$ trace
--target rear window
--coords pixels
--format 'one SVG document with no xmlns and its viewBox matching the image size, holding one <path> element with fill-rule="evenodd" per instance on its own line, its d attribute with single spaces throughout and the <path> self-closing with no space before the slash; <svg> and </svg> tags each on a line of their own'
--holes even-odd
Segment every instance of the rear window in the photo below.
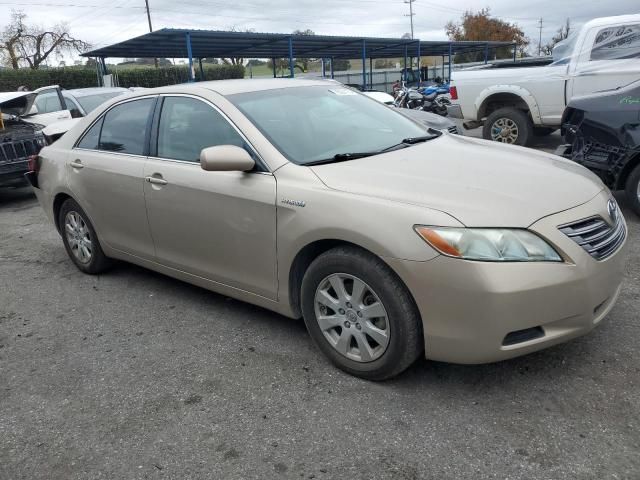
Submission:
<svg viewBox="0 0 640 480">
<path fill-rule="evenodd" d="M 127 92 L 119 92 L 115 92 L 101 93 L 99 94 L 76 97 L 77 102 L 82 106 L 86 113 L 88 113 L 92 111 L 106 101 L 120 95 L 121 95 Z"/>
<path fill-rule="evenodd" d="M 622 25 L 604 28 L 597 33 L 591 53 L 590 60 L 608 60 L 640 58 L 640 24 Z"/>
</svg>

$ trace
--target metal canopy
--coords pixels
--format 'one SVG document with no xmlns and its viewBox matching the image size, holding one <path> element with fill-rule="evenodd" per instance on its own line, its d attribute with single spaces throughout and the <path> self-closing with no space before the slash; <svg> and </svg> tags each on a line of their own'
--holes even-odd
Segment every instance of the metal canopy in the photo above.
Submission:
<svg viewBox="0 0 640 480">
<path fill-rule="evenodd" d="M 489 41 L 474 42 L 423 41 L 406 39 L 337 36 L 280 34 L 268 33 L 237 32 L 179 29 L 162 29 L 109 46 L 87 52 L 81 55 L 86 57 L 153 58 L 188 58 L 188 54 L 185 39 L 190 36 L 191 54 L 192 58 L 211 58 L 228 57 L 251 58 L 289 58 L 291 54 L 298 58 L 333 58 L 354 59 L 363 57 L 363 47 L 367 58 L 378 58 L 432 56 L 446 56 L 472 52 L 483 51 L 500 47 L 513 47 L 514 43 Z"/>
</svg>

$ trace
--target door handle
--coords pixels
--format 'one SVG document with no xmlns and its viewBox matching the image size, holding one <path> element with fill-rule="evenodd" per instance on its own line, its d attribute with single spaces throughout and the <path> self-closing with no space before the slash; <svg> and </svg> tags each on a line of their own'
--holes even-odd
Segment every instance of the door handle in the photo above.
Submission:
<svg viewBox="0 0 640 480">
<path fill-rule="evenodd" d="M 71 167 L 76 169 L 80 169 L 84 168 L 84 166 L 79 158 L 70 163 Z"/>
<path fill-rule="evenodd" d="M 147 176 L 149 177 L 145 177 L 145 179 L 148 183 L 160 185 L 166 185 L 168 182 L 162 178 L 151 176 Z"/>
</svg>

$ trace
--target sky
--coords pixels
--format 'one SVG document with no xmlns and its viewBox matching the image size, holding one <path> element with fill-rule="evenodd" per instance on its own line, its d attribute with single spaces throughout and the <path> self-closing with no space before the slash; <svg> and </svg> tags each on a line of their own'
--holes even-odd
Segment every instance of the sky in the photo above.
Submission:
<svg viewBox="0 0 640 480">
<path fill-rule="evenodd" d="M 233 28 L 241 30 L 252 29 L 257 32 L 289 33 L 297 29 L 312 29 L 316 34 L 391 37 L 397 38 L 410 31 L 409 5 L 402 0 L 149 0 L 153 29 L 166 27 L 226 30 Z M 636 13 L 640 13 L 640 3 L 636 0 L 487 0 L 481 1 L 459 0 L 415 0 L 413 4 L 414 36 L 423 40 L 446 40 L 444 25 L 450 20 L 458 21 L 465 10 L 478 10 L 484 7 L 490 7 L 492 16 L 520 25 L 537 50 L 539 18 L 543 20 L 542 39 L 545 44 L 568 17 L 576 27 L 594 17 Z M 45 26 L 66 22 L 72 35 L 89 42 L 95 49 L 149 32 L 144 0 L 0 0 L 0 27 L 9 22 L 12 9 L 21 10 L 27 14 L 29 23 Z"/>
</svg>

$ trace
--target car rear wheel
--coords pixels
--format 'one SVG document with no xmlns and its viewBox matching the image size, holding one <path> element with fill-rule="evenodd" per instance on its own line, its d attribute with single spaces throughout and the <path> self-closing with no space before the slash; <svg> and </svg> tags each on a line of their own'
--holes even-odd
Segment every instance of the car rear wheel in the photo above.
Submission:
<svg viewBox="0 0 640 480">
<path fill-rule="evenodd" d="M 94 229 L 86 214 L 78 204 L 73 199 L 68 199 L 62 205 L 60 209 L 58 219 L 65 248 L 70 258 L 78 268 L 85 273 L 90 274 L 98 274 L 107 270 L 112 265 L 112 260 L 106 257 L 101 247 Z"/>
<path fill-rule="evenodd" d="M 302 280 L 301 298 L 304 320 L 311 337 L 322 352 L 337 366 L 348 373 L 370 380 L 383 380 L 396 376 L 410 366 L 423 352 L 424 344 L 420 316 L 411 296 L 402 282 L 392 270 L 377 257 L 355 247 L 337 247 L 321 255 L 311 263 Z"/>
<path fill-rule="evenodd" d="M 511 107 L 507 107 L 498 109 L 490 114 L 484 124 L 483 131 L 483 138 L 489 140 L 497 141 L 503 143 L 525 146 L 528 144 L 533 134 L 533 125 L 531 120 L 525 112 Z"/>
<path fill-rule="evenodd" d="M 639 163 L 631 173 L 627 180 L 626 185 L 626 194 L 629 205 L 636 214 L 640 216 L 640 165 Z"/>
</svg>

